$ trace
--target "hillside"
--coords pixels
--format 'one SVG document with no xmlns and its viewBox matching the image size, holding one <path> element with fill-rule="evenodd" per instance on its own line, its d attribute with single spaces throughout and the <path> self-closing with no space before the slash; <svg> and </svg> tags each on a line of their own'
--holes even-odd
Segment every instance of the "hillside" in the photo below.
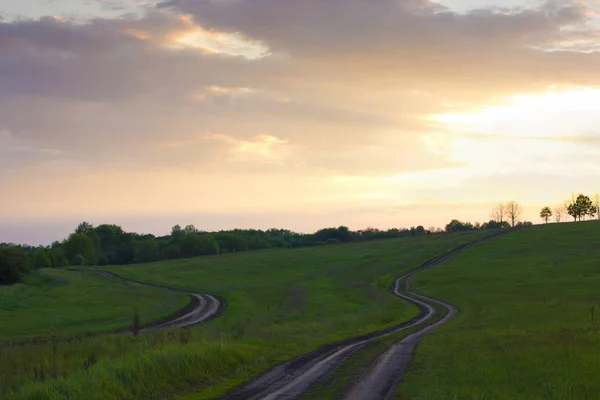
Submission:
<svg viewBox="0 0 600 400">
<path fill-rule="evenodd" d="M 273 365 L 331 342 L 381 329 L 410 318 L 418 312 L 416 308 L 390 295 L 387 289 L 395 277 L 448 250 L 487 234 L 483 232 L 408 238 L 288 250 L 272 250 L 205 257 L 106 269 L 124 277 L 157 284 L 218 295 L 227 301 L 227 310 L 218 320 L 190 329 L 187 334 L 158 332 L 132 337 L 103 336 L 60 345 L 58 351 L 57 379 L 39 379 L 40 363 L 51 363 L 52 345 L 33 345 L 29 347 L 5 349 L 3 355 L 6 362 L 0 365 L 0 375 L 19 399 L 74 399 L 86 392 L 87 399 L 133 399 L 161 393 L 179 394 L 196 393 L 202 397 L 217 395 L 253 378 Z"/>
<path fill-rule="evenodd" d="M 458 307 L 459 313 L 455 319 L 425 338 L 418 348 L 411 371 L 396 393 L 398 399 L 548 399 L 593 399 L 600 393 L 600 382 L 597 378 L 600 373 L 600 242 L 600 222 L 590 222 L 547 225 L 517 232 L 494 239 L 460 255 L 435 269 L 424 272 L 413 280 L 415 290 L 451 303 Z"/>
</svg>

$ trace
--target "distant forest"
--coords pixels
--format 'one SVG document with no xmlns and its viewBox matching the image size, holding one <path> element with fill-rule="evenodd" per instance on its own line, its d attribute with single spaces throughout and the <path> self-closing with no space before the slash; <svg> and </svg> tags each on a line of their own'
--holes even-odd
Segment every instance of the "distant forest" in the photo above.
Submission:
<svg viewBox="0 0 600 400">
<path fill-rule="evenodd" d="M 34 246 L 0 243 L 0 285 L 20 282 L 31 270 L 53 267 L 122 265 L 201 256 L 275 248 L 292 248 L 331 245 L 342 243 L 481 230 L 517 228 L 531 226 L 531 222 L 521 221 L 523 207 L 515 201 L 495 205 L 490 214 L 491 220 L 480 224 L 453 220 L 442 229 L 419 226 L 408 229 L 394 229 L 382 230 L 371 228 L 354 231 L 345 226 L 321 229 L 311 234 L 299 233 L 284 229 L 257 230 L 253 229 L 239 229 L 215 232 L 201 231 L 191 224 L 184 227 L 175 224 L 169 235 L 161 236 L 126 232 L 118 225 L 103 224 L 96 227 L 84 221 L 62 242 L 56 241 L 49 246 Z M 556 222 L 560 222 L 564 215 L 570 215 L 576 222 L 597 216 L 600 220 L 600 193 L 591 197 L 572 194 L 570 199 L 552 208 L 546 205 L 540 212 L 540 218 L 547 223 L 553 215 Z"/>
<path fill-rule="evenodd" d="M 445 230 L 420 226 L 403 229 L 380 230 L 375 228 L 353 231 L 344 226 L 323 229 L 311 234 L 298 233 L 283 229 L 256 230 L 252 229 L 238 229 L 226 231 L 210 232 L 199 230 L 193 225 L 181 226 L 175 224 L 169 235 L 163 236 L 125 232 L 120 226 L 105 224 L 94 227 L 91 223 L 83 222 L 62 242 L 56 241 L 49 246 L 34 246 L 0 243 L 0 284 L 9 284 L 19 282 L 31 270 L 53 267 L 121 265 L 229 253 L 275 248 L 292 248 L 329 245 L 370 240 L 441 234 L 445 233 L 489 229 L 510 228 L 509 223 L 492 221 L 482 224 L 472 224 L 453 220 L 446 226 Z"/>
</svg>

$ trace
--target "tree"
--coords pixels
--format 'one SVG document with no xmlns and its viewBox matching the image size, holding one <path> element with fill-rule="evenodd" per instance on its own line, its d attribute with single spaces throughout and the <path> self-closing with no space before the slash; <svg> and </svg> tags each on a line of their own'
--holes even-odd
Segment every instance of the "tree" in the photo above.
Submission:
<svg viewBox="0 0 600 400">
<path fill-rule="evenodd" d="M 61 246 L 56 246 L 58 247 L 54 247 L 49 251 L 49 255 L 51 262 L 53 268 L 57 268 L 67 266 L 69 265 L 69 261 L 66 256 L 64 250 L 65 249 Z"/>
<path fill-rule="evenodd" d="M 472 231 L 474 228 L 472 224 L 468 222 L 464 223 L 456 219 L 455 219 L 448 223 L 445 228 L 446 232 L 451 233 L 455 232 Z"/>
<path fill-rule="evenodd" d="M 520 204 L 515 201 L 511 201 L 506 204 L 506 214 L 507 218 L 509 218 L 511 222 L 511 226 L 514 227 L 515 225 L 519 220 L 522 214 L 522 208 Z"/>
<path fill-rule="evenodd" d="M 36 251 L 33 258 L 33 264 L 34 268 L 38 269 L 45 268 L 49 268 L 52 266 L 50 257 L 48 255 L 45 249 L 41 249 L 37 251 Z"/>
<path fill-rule="evenodd" d="M 553 214 L 555 218 L 555 222 L 560 223 L 562 219 L 562 217 L 565 213 L 565 209 L 564 205 L 560 204 L 562 205 L 558 205 L 553 208 Z"/>
<path fill-rule="evenodd" d="M 121 227 L 117 225 L 103 224 L 95 228 L 94 231 L 99 241 L 99 245 L 97 250 L 98 258 L 103 254 L 106 256 L 108 264 L 122 264 L 127 263 L 118 256 L 125 233 Z M 104 260 L 97 259 L 99 266 L 101 261 L 104 262 Z"/>
<path fill-rule="evenodd" d="M 540 213 L 540 218 L 541 218 L 546 222 L 544 223 L 548 223 L 549 220 L 552 215 L 552 211 L 550 208 L 550 207 L 545 206 L 547 207 L 543 207 Z"/>
<path fill-rule="evenodd" d="M 171 230 L 171 237 L 173 242 L 177 242 L 181 240 L 182 240 L 185 235 L 185 233 L 181 227 L 181 226 L 177 224 L 178 225 L 173 226 Z"/>
<path fill-rule="evenodd" d="M 600 193 L 595 193 L 592 199 L 592 200 L 595 211 L 596 214 L 598 219 L 600 220 Z"/>
<path fill-rule="evenodd" d="M 499 204 L 495 206 L 492 210 L 491 214 L 491 218 L 495 221 L 501 225 L 503 221 L 507 214 L 507 208 L 505 204 L 503 203 L 499 203 Z"/>
<path fill-rule="evenodd" d="M 509 223 L 505 221 L 501 222 L 498 222 L 493 219 L 481 225 L 481 229 L 506 229 L 510 228 L 510 224 Z"/>
<path fill-rule="evenodd" d="M 0 247 L 0 285 L 12 284 L 20 282 L 29 271 L 30 260 L 27 252 L 23 249 L 19 247 Z"/>
<path fill-rule="evenodd" d="M 91 238 L 85 234 L 77 233 L 72 233 L 64 244 L 65 253 L 68 259 L 72 261 L 77 255 L 81 255 L 84 259 L 87 263 L 88 262 L 93 259 L 95 249 L 94 244 Z"/>
<path fill-rule="evenodd" d="M 574 218 L 574 221 L 580 220 L 589 214 L 592 218 L 596 213 L 595 208 L 591 200 L 587 195 L 579 194 L 575 200 L 568 207 L 568 214 Z"/>
<path fill-rule="evenodd" d="M 215 236 L 219 244 L 221 251 L 226 252 L 235 252 L 246 251 L 248 248 L 248 243 L 246 239 L 241 235 L 224 232 L 218 232 Z"/>
<path fill-rule="evenodd" d="M 179 246 L 178 246 L 174 244 L 170 244 L 164 251 L 164 258 L 169 259 L 176 259 L 181 257 L 181 252 Z"/>
<path fill-rule="evenodd" d="M 185 234 L 194 234 L 199 233 L 198 229 L 193 225 L 187 225 L 183 230 Z"/>
<path fill-rule="evenodd" d="M 144 240 L 136 243 L 135 252 L 135 261 L 139 263 L 150 262 L 158 260 L 159 252 L 159 248 L 158 243 L 152 240 Z"/>
<path fill-rule="evenodd" d="M 89 223 L 84 221 L 85 222 L 80 223 L 77 228 L 76 228 L 74 233 L 79 234 L 86 234 L 90 233 L 94 229 L 93 225 Z"/>
<path fill-rule="evenodd" d="M 214 236 L 210 234 L 201 234 L 200 237 L 200 255 L 212 255 L 219 254 L 220 250 L 219 244 Z"/>
</svg>

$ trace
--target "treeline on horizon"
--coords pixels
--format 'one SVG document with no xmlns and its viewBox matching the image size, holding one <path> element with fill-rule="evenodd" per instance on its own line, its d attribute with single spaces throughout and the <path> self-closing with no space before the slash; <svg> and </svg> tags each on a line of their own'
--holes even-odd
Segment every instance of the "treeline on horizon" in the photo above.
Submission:
<svg viewBox="0 0 600 400">
<path fill-rule="evenodd" d="M 532 226 L 531 222 L 521 221 L 523 210 L 519 203 L 511 201 L 497 205 L 492 209 L 490 221 L 482 223 L 463 222 L 455 219 L 446 225 L 445 229 L 417 227 L 381 230 L 375 228 L 353 231 L 345 226 L 321 229 L 311 234 L 299 233 L 284 229 L 271 229 L 267 230 L 245 229 L 211 232 L 199 230 L 193 225 L 181 226 L 176 224 L 168 235 L 162 236 L 125 232 L 119 225 L 105 224 L 96 227 L 84 221 L 63 241 L 55 241 L 49 246 L 34 246 L 0 243 L 0 285 L 20 282 L 31 270 L 53 267 L 122 265 L 230 253 L 276 248 L 294 248 L 373 240 L 482 230 L 518 228 Z M 593 202 L 587 195 L 574 196 L 552 211 L 548 206 L 541 210 L 540 217 L 547 222 L 553 214 L 560 223 L 560 215 L 569 213 L 576 221 L 589 216 L 600 215 L 600 196 L 596 195 Z"/>
<path fill-rule="evenodd" d="M 482 224 L 464 223 L 453 219 L 447 226 L 445 230 L 420 226 L 400 229 L 396 228 L 385 230 L 370 228 L 354 231 L 345 226 L 321 229 L 311 234 L 299 233 L 284 229 L 257 230 L 253 229 L 237 229 L 225 231 L 211 232 L 198 230 L 194 225 L 185 226 L 175 225 L 169 235 L 159 236 L 124 231 L 119 225 L 105 224 L 96 227 L 84 221 L 63 241 L 55 241 L 49 246 L 34 246 L 0 243 L 0 284 L 18 283 L 31 270 L 53 267 L 122 265 L 230 253 L 276 248 L 293 248 L 317 246 L 382 239 L 429 235 L 487 229 L 510 228 L 509 223 L 492 221 Z"/>
</svg>

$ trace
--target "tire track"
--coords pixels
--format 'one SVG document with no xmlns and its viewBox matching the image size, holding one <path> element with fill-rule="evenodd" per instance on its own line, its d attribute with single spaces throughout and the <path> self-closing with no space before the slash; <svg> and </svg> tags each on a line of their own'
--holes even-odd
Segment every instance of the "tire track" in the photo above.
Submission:
<svg viewBox="0 0 600 400">
<path fill-rule="evenodd" d="M 370 342 L 412 328 L 422 326 L 422 328 L 406 337 L 377 359 L 364 376 L 359 379 L 344 396 L 345 399 L 377 400 L 389 398 L 410 363 L 415 347 L 425 334 L 453 318 L 457 312 L 456 308 L 444 302 L 415 293 L 410 290 L 410 279 L 413 275 L 436 266 L 479 243 L 505 233 L 500 232 L 495 234 L 458 247 L 451 251 L 426 263 L 396 279 L 391 291 L 394 295 L 410 302 L 419 308 L 420 313 L 412 320 L 382 331 L 324 346 L 316 351 L 299 357 L 277 366 L 255 380 L 223 397 L 222 400 L 283 400 L 296 399 L 305 394 L 320 379 L 330 374 L 341 365 L 348 356 L 362 348 Z M 432 324 L 428 324 L 438 312 L 432 303 L 447 309 L 446 315 L 440 320 Z"/>
<path fill-rule="evenodd" d="M 154 288 L 155 289 L 186 294 L 192 298 L 192 302 L 191 306 L 186 307 L 174 316 L 165 321 L 160 322 L 147 325 L 139 331 L 142 332 L 152 329 L 179 327 L 188 327 L 212 320 L 220 315 L 224 310 L 225 306 L 225 302 L 213 295 L 191 292 L 158 285 L 149 284 L 120 277 L 120 276 L 104 271 L 96 271 L 96 273 L 104 277 L 120 281 L 125 283 Z"/>
<path fill-rule="evenodd" d="M 413 357 L 416 346 L 425 334 L 451 320 L 457 313 L 457 309 L 450 304 L 410 291 L 409 286 L 410 277 L 423 270 L 419 270 L 405 277 L 406 292 L 413 297 L 400 293 L 398 279 L 394 289 L 394 294 L 414 304 L 425 305 L 429 311 L 423 323 L 428 321 L 437 313 L 431 303 L 446 309 L 444 317 L 433 323 L 427 324 L 419 330 L 405 337 L 376 359 L 369 369 L 350 389 L 342 398 L 346 400 L 390 399 L 401 378 L 407 370 Z"/>
</svg>

